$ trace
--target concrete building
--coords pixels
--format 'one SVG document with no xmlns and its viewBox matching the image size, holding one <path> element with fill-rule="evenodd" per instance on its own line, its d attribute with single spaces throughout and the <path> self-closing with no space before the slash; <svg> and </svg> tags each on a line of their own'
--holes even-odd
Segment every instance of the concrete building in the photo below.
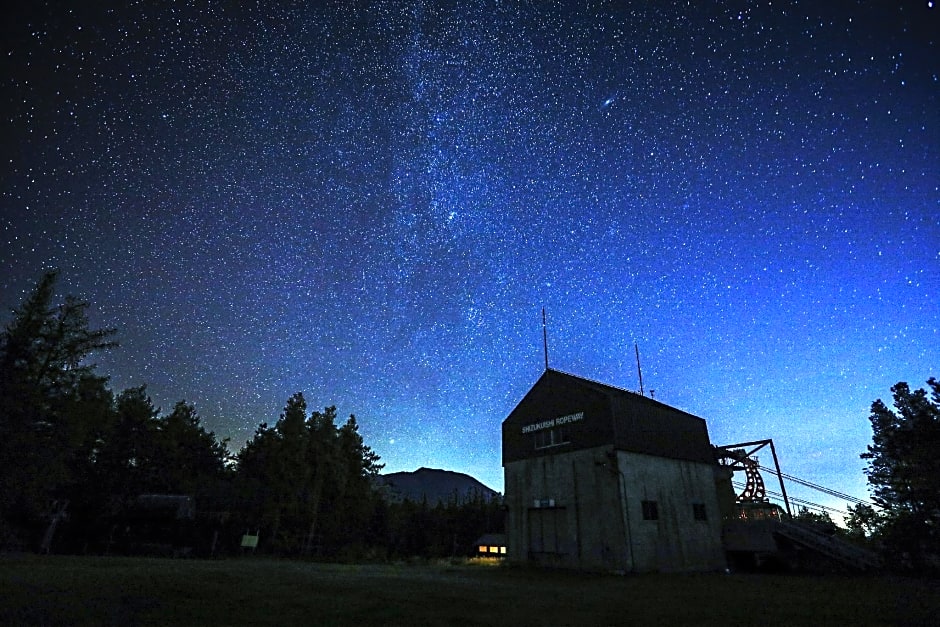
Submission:
<svg viewBox="0 0 940 627">
<path fill-rule="evenodd" d="M 722 540 L 722 522 L 717 499 L 715 459 L 704 420 L 644 396 L 548 368 L 502 424 L 507 520 L 508 560 L 569 568 L 616 572 L 695 571 L 723 569 L 725 564 Z"/>
</svg>

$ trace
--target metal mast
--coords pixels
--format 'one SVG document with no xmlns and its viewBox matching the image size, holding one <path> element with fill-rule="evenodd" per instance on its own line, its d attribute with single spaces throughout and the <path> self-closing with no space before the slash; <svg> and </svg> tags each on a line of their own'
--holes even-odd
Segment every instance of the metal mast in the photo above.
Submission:
<svg viewBox="0 0 940 627">
<path fill-rule="evenodd" d="M 548 370 L 549 368 L 548 354 L 547 333 L 546 314 L 544 306 L 542 309 L 543 327 L 543 343 L 544 351 L 545 369 Z"/>
<path fill-rule="evenodd" d="M 641 395 L 645 396 L 643 384 L 642 373 L 640 364 L 640 360 L 638 348 L 638 344 L 635 342 L 635 347 L 637 367 L 639 379 L 640 393 Z"/>
</svg>

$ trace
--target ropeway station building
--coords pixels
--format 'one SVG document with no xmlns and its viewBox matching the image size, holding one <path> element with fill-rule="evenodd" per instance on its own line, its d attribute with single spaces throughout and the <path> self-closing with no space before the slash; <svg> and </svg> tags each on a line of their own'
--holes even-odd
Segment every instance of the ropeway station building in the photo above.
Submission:
<svg viewBox="0 0 940 627">
<path fill-rule="evenodd" d="M 502 424 L 505 501 L 508 509 L 506 557 L 508 561 L 587 570 L 627 573 L 718 570 L 727 567 L 749 569 L 772 565 L 794 569 L 815 568 L 872 571 L 881 567 L 880 557 L 843 539 L 827 528 L 793 519 L 772 439 L 712 447 L 705 420 L 642 395 L 548 368 Z M 769 445 L 786 510 L 768 501 L 755 454 Z M 736 496 L 732 484 L 733 472 L 741 470 L 748 476 L 744 491 Z"/>
<path fill-rule="evenodd" d="M 645 396 L 548 368 L 502 424 L 505 497 L 508 509 L 507 538 L 509 561 L 598 571 L 631 572 L 719 570 L 726 567 L 716 481 L 729 479 L 718 472 L 705 420 Z"/>
</svg>

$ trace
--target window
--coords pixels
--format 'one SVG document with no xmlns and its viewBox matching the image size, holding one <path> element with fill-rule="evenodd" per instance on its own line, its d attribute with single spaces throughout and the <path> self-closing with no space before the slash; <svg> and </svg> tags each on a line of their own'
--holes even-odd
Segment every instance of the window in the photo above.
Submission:
<svg viewBox="0 0 940 627">
<path fill-rule="evenodd" d="M 568 436 L 564 429 L 559 426 L 554 428 L 541 430 L 535 432 L 535 448 L 538 449 L 556 446 L 569 442 Z"/>
<path fill-rule="evenodd" d="M 708 521 L 707 512 L 704 504 L 700 503 L 693 503 L 692 506 L 693 510 L 693 514 L 694 520 L 699 521 Z"/>
<path fill-rule="evenodd" d="M 658 505 L 656 501 L 642 501 L 642 512 L 643 520 L 658 520 Z"/>
</svg>

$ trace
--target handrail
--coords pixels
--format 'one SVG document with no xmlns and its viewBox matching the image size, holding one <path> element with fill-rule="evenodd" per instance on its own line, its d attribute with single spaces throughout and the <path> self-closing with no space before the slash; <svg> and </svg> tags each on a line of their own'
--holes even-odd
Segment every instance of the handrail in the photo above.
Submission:
<svg viewBox="0 0 940 627">
<path fill-rule="evenodd" d="M 881 567 L 881 561 L 878 556 L 841 538 L 822 533 L 808 526 L 791 521 L 785 522 L 780 520 L 777 524 L 777 532 L 812 549 L 816 550 L 838 560 L 864 569 Z"/>
</svg>

